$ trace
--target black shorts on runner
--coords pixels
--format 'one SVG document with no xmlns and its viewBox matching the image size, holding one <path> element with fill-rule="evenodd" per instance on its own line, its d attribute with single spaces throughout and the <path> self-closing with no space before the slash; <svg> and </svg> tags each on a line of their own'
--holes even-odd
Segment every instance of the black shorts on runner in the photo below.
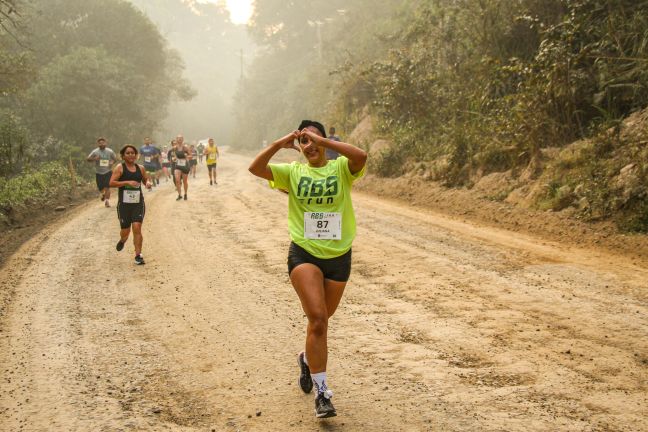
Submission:
<svg viewBox="0 0 648 432">
<path fill-rule="evenodd" d="M 96 183 L 99 191 L 101 191 L 104 189 L 109 188 L 110 178 L 111 180 L 112 173 L 110 170 L 108 173 L 104 174 L 96 174 Z"/>
<path fill-rule="evenodd" d="M 197 166 L 198 162 L 196 159 L 191 159 L 193 160 L 189 160 L 189 165 L 192 166 Z"/>
<path fill-rule="evenodd" d="M 351 258 L 352 254 L 351 249 L 339 257 L 328 259 L 317 258 L 293 242 L 291 242 L 288 254 L 288 271 L 289 275 L 298 265 L 308 263 L 317 266 L 322 272 L 325 279 L 341 282 L 347 282 L 350 276 L 351 270 Z"/>
<path fill-rule="evenodd" d="M 120 202 L 117 207 L 117 212 L 120 225 L 121 229 L 126 229 L 131 227 L 132 223 L 142 223 L 144 219 L 145 213 L 145 206 L 144 202 L 136 204 L 128 204 Z"/>
<path fill-rule="evenodd" d="M 218 164 L 208 164 L 207 167 L 209 171 L 215 170 L 217 165 Z"/>
<path fill-rule="evenodd" d="M 167 168 L 171 167 L 171 163 L 164 163 L 163 162 L 162 167 Z"/>
<path fill-rule="evenodd" d="M 144 165 L 145 171 L 151 173 L 155 173 L 155 172 L 157 169 L 156 165 L 154 163 L 150 163 L 150 164 L 145 163 Z"/>
<path fill-rule="evenodd" d="M 180 172 L 184 174 L 188 174 L 190 173 L 190 169 L 189 166 L 181 167 L 176 165 L 174 171 L 182 171 Z"/>
</svg>

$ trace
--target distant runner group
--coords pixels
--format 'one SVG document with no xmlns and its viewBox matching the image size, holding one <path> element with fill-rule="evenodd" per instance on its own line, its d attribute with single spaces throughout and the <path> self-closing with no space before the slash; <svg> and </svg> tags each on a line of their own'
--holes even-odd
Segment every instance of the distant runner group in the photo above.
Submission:
<svg viewBox="0 0 648 432">
<path fill-rule="evenodd" d="M 318 419 L 336 416 L 337 412 L 332 403 L 333 392 L 329 388 L 326 371 L 328 359 L 328 325 L 340 302 L 351 273 L 351 248 L 357 230 L 351 196 L 352 184 L 365 174 L 367 154 L 364 150 L 340 140 L 332 127 L 327 137 L 323 124 L 305 119 L 296 130 L 264 147 L 249 166 L 249 171 L 256 176 L 268 180 L 270 187 L 288 193 L 288 225 L 291 241 L 287 254 L 288 274 L 308 321 L 304 350 L 298 354 L 299 386 L 305 394 L 315 389 L 315 414 Z M 179 135 L 160 151 L 147 137 L 139 151 L 135 146 L 126 145 L 119 151 L 122 162 L 113 167 L 117 161 L 115 153 L 107 147 L 104 137 L 97 140 L 98 147 L 86 159 L 95 163 L 97 186 L 106 207 L 110 207 L 110 187 L 119 188 L 117 210 L 121 230 L 116 249 L 122 251 L 132 229 L 135 251 L 135 264 L 144 264 L 142 253 L 142 224 L 144 220 L 145 208 L 142 185 L 149 189 L 160 185 L 160 177 L 171 178 L 177 192 L 177 201 L 188 199 L 188 178 L 196 176 L 196 167 L 205 157 L 210 185 L 217 185 L 216 169 L 219 153 L 213 139 L 209 139 L 207 145 L 185 145 L 183 135 Z M 282 149 L 293 149 L 301 153 L 307 162 L 269 163 L 273 156 Z"/>
<path fill-rule="evenodd" d="M 159 147 L 153 144 L 151 138 L 145 137 L 143 145 L 138 149 L 129 143 L 120 149 L 121 163 L 117 163 L 118 159 L 114 151 L 107 147 L 107 140 L 101 136 L 97 141 L 97 147 L 87 156 L 87 161 L 95 164 L 96 184 L 105 207 L 110 207 L 111 188 L 118 188 L 117 214 L 121 229 L 120 238 L 116 246 L 117 251 L 122 251 L 132 229 L 135 252 L 135 263 L 139 265 L 146 264 L 142 255 L 142 226 L 145 214 L 145 205 L 142 185 L 150 190 L 159 186 L 162 176 L 167 183 L 171 179 L 178 194 L 176 200 L 188 200 L 188 179 L 191 174 L 196 179 L 196 169 L 199 162 L 206 156 L 210 185 L 216 185 L 216 167 L 220 154 L 213 139 L 209 137 L 207 146 L 201 143 L 187 146 L 182 135 L 178 135 L 168 146 Z"/>
</svg>

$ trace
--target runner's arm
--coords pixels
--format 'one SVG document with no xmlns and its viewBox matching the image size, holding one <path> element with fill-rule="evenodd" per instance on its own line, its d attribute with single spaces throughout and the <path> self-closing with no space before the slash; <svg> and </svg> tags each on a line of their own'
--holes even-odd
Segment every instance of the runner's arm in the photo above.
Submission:
<svg viewBox="0 0 648 432">
<path fill-rule="evenodd" d="M 121 176 L 123 172 L 122 167 L 120 163 L 112 172 L 112 174 L 110 179 L 109 186 L 112 187 L 116 188 L 121 187 L 127 185 L 127 182 L 122 182 L 117 180 L 121 177 Z"/>
<path fill-rule="evenodd" d="M 368 155 L 365 151 L 351 144 L 322 137 L 306 129 L 301 132 L 307 135 L 318 145 L 333 150 L 349 159 L 349 169 L 352 174 L 355 174 L 361 171 L 364 167 L 366 163 Z"/>
<path fill-rule="evenodd" d="M 137 166 L 141 173 L 143 178 L 143 182 L 148 190 L 149 189 L 150 189 L 152 185 L 150 181 L 149 177 L 146 170 L 144 169 L 143 165 L 139 165 L 139 163 Z"/>
<path fill-rule="evenodd" d="M 89 162 L 93 162 L 99 160 L 99 156 L 93 156 L 95 152 L 93 150 L 89 155 L 86 160 Z"/>
<path fill-rule="evenodd" d="M 299 131 L 295 131 L 276 141 L 264 149 L 257 155 L 248 168 L 250 172 L 254 175 L 267 180 L 273 181 L 274 179 L 272 172 L 268 164 L 272 157 L 282 148 L 292 148 L 298 151 L 300 151 L 299 147 L 295 144 L 295 140 L 299 137 Z"/>
</svg>

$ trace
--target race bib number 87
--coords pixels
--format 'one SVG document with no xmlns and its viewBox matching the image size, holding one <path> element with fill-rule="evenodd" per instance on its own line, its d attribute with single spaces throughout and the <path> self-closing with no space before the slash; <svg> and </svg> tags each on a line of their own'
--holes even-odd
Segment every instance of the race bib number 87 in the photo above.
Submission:
<svg viewBox="0 0 648 432">
<path fill-rule="evenodd" d="M 306 238 L 311 239 L 341 240 L 341 224 L 342 222 L 341 213 L 337 212 L 331 212 L 327 213 L 319 212 L 304 212 L 304 234 Z"/>
</svg>

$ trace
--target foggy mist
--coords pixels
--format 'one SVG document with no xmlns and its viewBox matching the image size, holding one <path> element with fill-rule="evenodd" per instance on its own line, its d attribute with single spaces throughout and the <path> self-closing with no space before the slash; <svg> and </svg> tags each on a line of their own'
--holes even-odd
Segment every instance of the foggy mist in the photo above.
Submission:
<svg viewBox="0 0 648 432">
<path fill-rule="evenodd" d="M 249 63 L 254 53 L 253 45 L 248 37 L 246 25 L 232 23 L 229 13 L 222 4 L 191 2 L 179 0 L 130 0 L 155 23 L 172 48 L 176 49 L 184 61 L 185 69 L 184 74 L 196 92 L 196 96 L 188 102 L 173 100 L 169 108 L 169 114 L 162 124 L 162 129 L 157 134 L 158 141 L 165 141 L 179 133 L 184 133 L 189 140 L 202 139 L 212 136 L 219 144 L 230 145 L 234 120 L 232 113 L 232 101 L 243 67 Z"/>
</svg>

